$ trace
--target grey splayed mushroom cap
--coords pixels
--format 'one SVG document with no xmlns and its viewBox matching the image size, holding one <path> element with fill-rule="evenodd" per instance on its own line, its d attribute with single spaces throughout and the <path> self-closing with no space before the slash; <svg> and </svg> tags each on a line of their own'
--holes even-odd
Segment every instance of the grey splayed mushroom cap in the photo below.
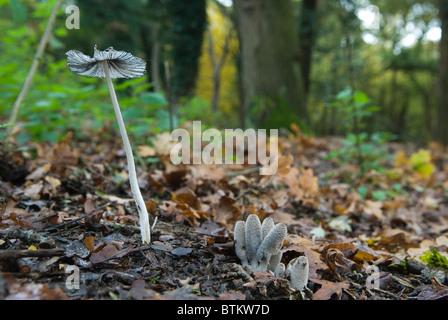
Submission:
<svg viewBox="0 0 448 320">
<path fill-rule="evenodd" d="M 116 51 L 111 47 L 103 51 L 99 51 L 95 45 L 93 58 L 82 53 L 82 52 L 75 50 L 66 51 L 67 59 L 67 63 L 70 70 L 74 73 L 90 77 L 105 78 L 104 63 L 106 60 L 110 76 L 112 79 L 121 78 L 135 78 L 142 77 L 146 70 L 146 62 L 142 59 L 134 56 L 130 53 L 123 51 Z"/>
</svg>

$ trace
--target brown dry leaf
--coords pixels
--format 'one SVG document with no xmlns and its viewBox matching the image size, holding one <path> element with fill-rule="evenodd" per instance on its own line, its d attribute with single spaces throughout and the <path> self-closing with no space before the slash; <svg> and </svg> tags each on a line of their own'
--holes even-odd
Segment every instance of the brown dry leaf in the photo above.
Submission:
<svg viewBox="0 0 448 320">
<path fill-rule="evenodd" d="M 312 243 L 309 239 L 291 235 L 287 235 L 286 240 L 287 244 L 282 248 L 283 256 L 287 261 L 289 261 L 299 256 L 304 254 L 308 258 L 309 264 L 309 277 L 312 278 L 320 279 L 321 275 L 318 271 L 323 271 L 328 270 L 328 265 L 321 260 L 321 254 L 313 249 Z"/>
<path fill-rule="evenodd" d="M 150 157 L 154 157 L 156 154 L 156 150 L 153 148 L 147 145 L 141 145 L 136 147 L 138 155 L 143 158 Z"/>
<path fill-rule="evenodd" d="M 133 282 L 129 291 L 129 295 L 134 299 L 136 300 L 155 299 L 161 299 L 160 295 L 155 291 L 149 288 L 143 279 L 138 279 Z"/>
<path fill-rule="evenodd" d="M 324 253 L 330 250 L 331 249 L 336 249 L 342 252 L 343 255 L 348 258 L 352 257 L 356 250 L 356 248 L 354 244 L 352 243 L 345 242 L 343 243 L 336 243 L 327 245 L 323 247 L 322 252 Z"/>
<path fill-rule="evenodd" d="M 217 165 L 209 164 L 203 164 L 199 165 L 191 166 L 191 172 L 192 180 L 196 181 L 199 180 L 207 181 L 210 180 L 216 182 L 217 182 L 226 178 L 227 178 L 226 173 L 223 169 L 223 168 Z"/>
<path fill-rule="evenodd" d="M 172 201 L 182 202 L 182 203 L 186 204 L 192 208 L 196 210 L 201 210 L 201 203 L 199 199 L 193 194 L 189 193 L 182 193 L 174 194 L 176 193 L 171 193 L 172 197 Z"/>
<path fill-rule="evenodd" d="M 218 205 L 216 209 L 215 221 L 221 224 L 230 228 L 238 219 L 241 215 L 242 211 L 240 207 L 236 204 L 236 200 L 228 196 L 220 197 Z"/>
<path fill-rule="evenodd" d="M 70 131 L 67 135 L 65 139 L 57 142 L 56 146 L 53 148 L 53 152 L 51 158 L 51 167 L 50 172 L 58 175 L 61 177 L 67 177 L 68 169 L 77 165 L 79 158 L 79 150 L 73 150 L 69 144 L 71 140 L 73 134 L 74 133 Z"/>
<path fill-rule="evenodd" d="M 260 180 L 259 184 L 263 187 L 267 186 L 269 183 L 279 177 L 281 183 L 282 178 L 288 177 L 291 173 L 290 170 L 294 168 L 290 166 L 292 165 L 294 159 L 292 155 L 288 154 L 287 156 L 277 155 L 274 159 L 272 164 L 272 168 L 278 167 L 275 174 L 271 174 L 269 169 L 261 168 L 261 172 L 266 175 Z"/>
<path fill-rule="evenodd" d="M 27 221 L 20 221 L 17 216 L 18 216 L 16 212 L 11 212 L 10 215 L 10 219 L 17 225 L 24 229 L 31 230 L 33 230 L 34 229 L 31 223 Z"/>
<path fill-rule="evenodd" d="M 43 188 L 43 184 L 42 181 L 37 182 L 39 183 L 32 184 L 25 188 L 24 193 L 26 195 L 33 200 L 39 200 L 41 197 L 41 193 Z"/>
<path fill-rule="evenodd" d="M 351 260 L 356 251 L 356 247 L 351 243 L 334 243 L 336 244 L 325 245 L 321 251 L 323 257 L 328 266 L 330 271 L 339 281 L 342 280 L 341 275 L 347 275 L 351 273 L 355 269 L 361 268 L 355 262 Z"/>
<path fill-rule="evenodd" d="M 184 221 L 188 222 L 190 226 L 196 226 L 196 219 L 204 219 L 212 215 L 211 213 L 194 209 L 187 204 L 183 202 L 171 201 L 172 200 L 167 200 L 162 202 L 160 206 L 161 212 L 164 213 L 168 216 L 174 216 L 175 221 L 180 222 Z"/>
<path fill-rule="evenodd" d="M 299 177 L 299 186 L 304 192 L 304 196 L 310 198 L 315 198 L 319 193 L 318 179 L 315 175 L 314 177 L 314 172 L 312 168 L 302 168 L 301 171 L 302 174 Z"/>
<path fill-rule="evenodd" d="M 50 176 L 46 176 L 44 179 L 47 183 L 48 188 L 46 188 L 46 192 L 44 193 L 50 193 L 55 194 L 58 190 L 59 186 L 61 186 L 61 181 L 57 178 Z"/>
<path fill-rule="evenodd" d="M 164 188 L 161 176 L 160 178 L 148 172 L 147 176 L 149 185 L 151 189 L 160 194 L 161 194 L 164 192 Z"/>
<path fill-rule="evenodd" d="M 100 250 L 96 249 L 93 252 L 90 257 L 90 261 L 94 264 L 104 262 L 117 256 L 121 249 L 123 244 L 122 242 L 114 241 L 110 242 L 105 245 L 100 245 Z"/>
<path fill-rule="evenodd" d="M 89 236 L 85 238 L 83 242 L 84 247 L 90 252 L 92 252 L 94 248 L 94 236 Z"/>
<path fill-rule="evenodd" d="M 39 167 L 32 172 L 28 175 L 26 176 L 26 180 L 29 180 L 38 181 L 47 175 L 47 174 L 51 168 L 51 164 L 49 163 L 48 163 L 44 165 L 40 167 Z"/>
<path fill-rule="evenodd" d="M 176 189 L 180 187 L 187 179 L 187 173 L 190 172 L 186 169 L 178 169 L 180 170 L 174 170 L 168 172 L 166 169 L 163 173 L 163 177 L 168 184 L 174 189 Z"/>
<path fill-rule="evenodd" d="M 363 206 L 363 212 L 372 218 L 378 219 L 380 220 L 384 218 L 383 212 L 382 209 L 383 203 L 380 201 L 376 201 L 366 200 Z"/>
<path fill-rule="evenodd" d="M 172 147 L 178 143 L 177 141 L 170 141 L 170 136 L 172 135 L 168 132 L 163 132 L 161 133 L 156 135 L 156 137 L 153 141 L 154 149 L 157 156 L 162 157 L 169 157 Z"/>
<path fill-rule="evenodd" d="M 317 290 L 313 295 L 313 300 L 339 300 L 341 297 L 342 293 L 342 289 L 347 289 L 349 288 L 349 284 L 345 282 L 331 282 L 326 280 L 310 279 L 311 281 L 320 285 L 321 285 L 320 289 Z"/>
<path fill-rule="evenodd" d="M 88 215 L 92 213 L 96 210 L 96 206 L 94 202 L 93 197 L 91 194 L 88 194 L 84 203 L 84 213 Z"/>
<path fill-rule="evenodd" d="M 408 248 L 418 247 L 418 243 L 414 240 L 412 238 L 411 234 L 403 230 L 399 229 L 386 229 L 381 235 L 379 241 L 374 242 L 371 246 L 376 250 L 384 250 L 392 252 L 404 249 L 410 249 Z"/>
</svg>

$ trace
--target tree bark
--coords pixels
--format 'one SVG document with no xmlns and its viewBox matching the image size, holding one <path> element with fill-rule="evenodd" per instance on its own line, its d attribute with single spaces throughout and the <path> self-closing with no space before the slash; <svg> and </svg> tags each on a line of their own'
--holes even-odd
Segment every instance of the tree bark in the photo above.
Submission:
<svg viewBox="0 0 448 320">
<path fill-rule="evenodd" d="M 439 94 L 438 95 L 439 100 L 438 105 L 438 122 L 436 135 L 436 139 L 438 140 L 446 146 L 448 146 L 448 75 L 448 1 L 444 0 L 438 0 L 439 8 L 439 17 L 441 22 L 442 34 L 440 42 L 440 57 L 439 64 L 438 87 Z"/>
<path fill-rule="evenodd" d="M 316 29 L 317 15 L 317 0 L 304 0 L 302 4 L 302 9 L 300 17 L 299 38 L 299 47 L 300 61 L 303 85 L 304 93 L 306 96 L 308 95 L 311 82 L 310 76 L 311 70 L 312 56 L 312 52 L 315 40 Z"/>
<path fill-rule="evenodd" d="M 244 114 L 248 112 L 252 106 L 256 105 L 258 120 L 254 125 L 269 127 L 287 126 L 294 121 L 293 116 L 305 121 L 306 114 L 303 108 L 303 100 L 300 79 L 300 69 L 296 58 L 298 50 L 297 23 L 293 15 L 293 8 L 291 0 L 235 0 L 234 3 L 240 40 L 241 60 L 241 76 Z"/>
</svg>

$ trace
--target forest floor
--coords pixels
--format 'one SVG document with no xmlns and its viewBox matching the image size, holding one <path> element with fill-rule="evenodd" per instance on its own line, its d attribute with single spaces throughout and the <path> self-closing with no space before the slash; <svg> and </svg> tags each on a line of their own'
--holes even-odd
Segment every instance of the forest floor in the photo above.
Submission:
<svg viewBox="0 0 448 320">
<path fill-rule="evenodd" d="M 126 169 L 126 158 L 120 141 L 105 134 L 96 141 L 76 141 L 70 136 L 56 144 L 30 144 L 0 158 L 0 299 L 170 299 L 218 299 L 281 300 L 300 297 L 290 287 L 288 280 L 266 272 L 252 272 L 243 268 L 234 252 L 233 231 L 236 221 L 254 212 L 262 219 L 268 216 L 287 225 L 288 234 L 282 248 L 284 264 L 303 254 L 308 258 L 310 267 L 307 298 L 317 300 L 425 300 L 448 299 L 448 156 L 434 143 L 429 150 L 431 159 L 428 164 L 424 154 L 412 145 L 388 144 L 386 153 L 394 158 L 381 160 L 385 172 L 369 171 L 362 177 L 357 177 L 358 167 L 349 163 L 337 164 L 324 158 L 330 151 L 341 147 L 341 139 L 306 137 L 298 133 L 279 138 L 279 170 L 274 176 L 260 176 L 256 167 L 247 165 L 206 165 L 174 166 L 169 163 L 167 135 L 159 135 L 153 147 L 140 145 L 135 148 L 140 186 L 152 221 L 157 217 L 150 245 L 141 245 L 138 218 L 130 192 Z"/>
</svg>

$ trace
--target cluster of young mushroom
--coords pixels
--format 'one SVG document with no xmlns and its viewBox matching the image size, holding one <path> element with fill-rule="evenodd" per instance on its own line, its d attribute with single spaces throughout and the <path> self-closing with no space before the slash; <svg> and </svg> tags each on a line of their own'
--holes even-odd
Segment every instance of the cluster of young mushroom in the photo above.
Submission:
<svg viewBox="0 0 448 320">
<path fill-rule="evenodd" d="M 308 280 L 309 267 L 308 260 L 305 256 L 301 256 L 290 261 L 287 266 L 281 262 L 282 256 L 281 249 L 287 234 L 287 228 L 285 224 L 281 223 L 275 224 L 272 218 L 268 217 L 261 222 L 257 215 L 252 214 L 247 217 L 246 221 L 238 221 L 235 226 L 234 232 L 235 252 L 243 267 L 256 271 L 272 271 L 276 276 L 289 279 L 291 288 L 299 291 L 303 291 L 307 284 Z"/>
</svg>

